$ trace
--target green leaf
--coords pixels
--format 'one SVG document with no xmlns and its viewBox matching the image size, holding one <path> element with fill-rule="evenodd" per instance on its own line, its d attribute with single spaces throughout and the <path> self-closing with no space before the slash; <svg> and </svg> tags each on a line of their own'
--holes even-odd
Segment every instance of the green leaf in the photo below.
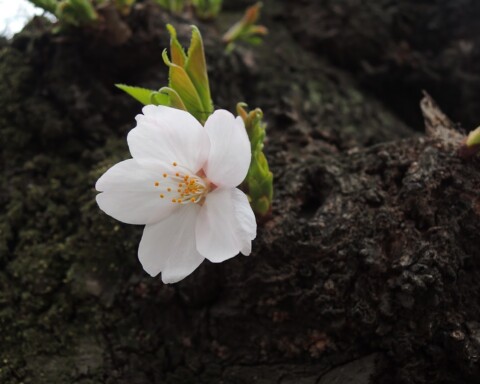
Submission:
<svg viewBox="0 0 480 384">
<path fill-rule="evenodd" d="M 196 26 L 192 26 L 192 36 L 187 55 L 187 60 L 185 64 L 185 69 L 188 74 L 198 93 L 203 107 L 203 116 L 202 120 L 205 121 L 213 112 L 213 106 L 211 98 L 206 62 L 202 38 L 199 30 Z"/>
<path fill-rule="evenodd" d="M 95 9 L 92 4 L 89 0 L 64 0 L 58 3 L 55 14 L 61 23 L 76 26 L 86 25 L 95 21 L 98 19 L 98 15 Z"/>
<path fill-rule="evenodd" d="M 184 0 L 170 0 L 170 4 L 171 10 L 175 13 L 181 13 L 183 10 L 186 4 L 186 1 Z"/>
<path fill-rule="evenodd" d="M 139 87 L 135 87 L 122 84 L 115 84 L 116 87 L 122 90 L 144 105 L 148 105 L 151 104 L 153 94 L 157 93 L 157 91 L 155 91 Z"/>
<path fill-rule="evenodd" d="M 249 195 L 252 208 L 256 214 L 262 215 L 266 215 L 270 210 L 271 203 L 273 198 L 273 174 L 270 172 L 268 162 L 263 152 L 263 143 L 266 132 L 266 125 L 263 121 L 263 112 L 258 108 L 247 113 L 245 103 L 237 103 L 237 114 L 242 117 L 251 143 L 252 155 L 250 166 L 244 184 L 246 187 Z"/>
<path fill-rule="evenodd" d="M 170 106 L 170 99 L 168 95 L 167 94 L 163 94 L 160 92 L 153 92 L 150 97 L 150 102 L 149 104 L 157 105 Z"/>
<path fill-rule="evenodd" d="M 480 145 L 480 127 L 479 127 L 474 130 L 470 132 L 468 136 L 466 141 L 466 145 L 469 147 L 471 147 L 475 145 Z"/>
<path fill-rule="evenodd" d="M 153 0 L 163 8 L 169 10 L 170 10 L 170 4 L 169 0 Z"/>
<path fill-rule="evenodd" d="M 89 21 L 93 21 L 97 19 L 98 15 L 92 3 L 88 0 L 69 0 L 69 2 L 72 6 L 77 14 L 80 21 L 88 22 Z"/>
<path fill-rule="evenodd" d="M 162 87 L 159 91 L 159 93 L 168 98 L 169 102 L 169 106 L 170 106 L 177 109 L 188 111 L 179 95 L 178 94 L 174 89 L 167 87 Z"/>
<path fill-rule="evenodd" d="M 57 6 L 57 0 L 30 0 L 30 2 L 36 6 L 41 8 L 53 14 L 57 13 L 56 12 Z"/>
<path fill-rule="evenodd" d="M 186 4 L 186 0 L 153 0 L 163 8 L 171 12 L 176 13 L 181 13 Z"/>
<path fill-rule="evenodd" d="M 260 45 L 263 41 L 262 36 L 266 35 L 268 32 L 267 28 L 261 25 L 257 25 L 255 24 L 259 18 L 262 4 L 259 2 L 247 9 L 242 19 L 233 25 L 223 36 L 223 42 L 227 44 L 226 49 L 227 53 L 231 52 L 234 48 L 234 43 L 236 42 L 243 41 L 252 45 Z"/>
<path fill-rule="evenodd" d="M 222 0 L 191 0 L 196 16 L 202 19 L 208 20 L 217 17 L 221 9 L 222 4 Z"/>
<path fill-rule="evenodd" d="M 166 65 L 169 66 L 169 88 L 173 89 L 177 92 L 184 104 L 187 110 L 203 124 L 206 120 L 201 100 L 196 88 L 185 69 L 171 62 L 168 57 L 167 50 L 166 50 L 161 54 Z"/>
<path fill-rule="evenodd" d="M 114 2 L 115 6 L 120 13 L 125 16 L 129 14 L 132 7 L 136 0 L 114 0 Z M 97 6 L 103 4 L 97 2 Z"/>
<path fill-rule="evenodd" d="M 245 38 L 245 42 L 246 42 L 252 45 L 257 46 L 262 44 L 263 40 L 261 37 L 255 36 L 251 36 L 253 37 L 249 37 Z"/>
<path fill-rule="evenodd" d="M 252 209 L 258 214 L 262 215 L 263 216 L 269 213 L 271 205 L 270 201 L 267 197 L 263 196 L 254 202 Z"/>
</svg>

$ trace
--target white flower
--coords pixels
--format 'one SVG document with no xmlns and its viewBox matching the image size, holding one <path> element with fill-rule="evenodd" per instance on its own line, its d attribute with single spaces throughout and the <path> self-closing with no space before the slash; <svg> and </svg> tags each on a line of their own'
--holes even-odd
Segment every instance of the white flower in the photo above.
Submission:
<svg viewBox="0 0 480 384">
<path fill-rule="evenodd" d="M 240 253 L 248 256 L 251 251 L 251 241 L 256 237 L 256 221 L 246 195 L 236 187 L 245 179 L 251 160 L 250 144 L 243 121 L 240 117 L 235 118 L 229 111 L 218 110 L 209 117 L 204 127 L 188 112 L 162 106 L 149 105 L 143 108 L 143 114 L 136 116 L 137 126 L 129 132 L 127 140 L 132 157 L 111 167 L 96 183 L 98 205 L 105 212 L 116 219 L 129 224 L 146 224 L 138 251 L 140 261 L 145 271 L 154 277 L 162 271 L 162 280 L 166 283 L 177 282 L 192 273 L 206 258 L 212 262 L 222 262 Z"/>
</svg>

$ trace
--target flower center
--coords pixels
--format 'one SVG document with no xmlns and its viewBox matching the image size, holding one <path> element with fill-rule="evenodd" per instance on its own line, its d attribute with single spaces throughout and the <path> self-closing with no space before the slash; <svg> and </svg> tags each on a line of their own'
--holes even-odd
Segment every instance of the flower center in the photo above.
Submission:
<svg viewBox="0 0 480 384">
<path fill-rule="evenodd" d="M 194 175 L 185 168 L 179 167 L 177 163 L 173 161 L 172 165 L 178 169 L 178 172 L 168 173 L 163 173 L 163 182 L 157 181 L 154 182 L 155 187 L 159 187 L 162 192 L 159 196 L 162 198 L 168 198 L 173 203 L 183 204 L 190 203 L 199 203 L 210 190 L 210 184 L 208 180 L 203 178 L 202 175 Z"/>
</svg>

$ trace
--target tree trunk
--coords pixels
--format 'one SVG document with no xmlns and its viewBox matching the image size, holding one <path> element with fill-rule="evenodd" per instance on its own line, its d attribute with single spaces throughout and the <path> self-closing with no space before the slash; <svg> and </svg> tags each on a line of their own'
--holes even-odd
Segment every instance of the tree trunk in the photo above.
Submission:
<svg viewBox="0 0 480 384">
<path fill-rule="evenodd" d="M 113 87 L 114 82 L 158 88 L 167 82 L 167 70 L 160 57 L 169 39 L 164 27 L 170 17 L 148 2 L 139 3 L 127 20 L 133 34 L 127 43 L 115 47 L 96 30 L 54 35 L 47 21 L 38 18 L 10 42 L 0 41 L 0 183 L 0 383 L 224 384 L 443 383 L 478 383 L 480 379 L 480 219 L 480 160 L 461 160 L 455 152 L 463 137 L 427 95 L 421 103 L 428 134 L 419 133 L 414 121 L 426 72 L 418 71 L 416 80 L 399 70 L 383 56 L 366 48 L 372 40 L 371 28 L 382 26 L 379 42 L 412 41 L 413 32 L 400 37 L 391 24 L 375 24 L 374 20 L 391 20 L 390 1 L 378 1 L 378 7 L 362 7 L 365 33 L 356 40 L 338 38 L 322 44 L 323 25 L 311 21 L 327 19 L 347 35 L 358 2 L 266 1 L 262 21 L 271 31 L 261 48 L 240 47 L 233 55 L 224 55 L 220 40 L 224 25 L 238 17 L 246 2 L 232 0 L 216 25 L 201 25 L 207 52 L 212 93 L 216 106 L 232 109 L 239 100 L 264 110 L 268 126 L 267 156 L 275 176 L 275 196 L 271 218 L 260 224 L 252 255 L 217 264 L 206 262 L 183 282 L 168 286 L 144 273 L 136 256 L 142 228 L 119 223 L 101 212 L 95 202 L 94 182 L 109 166 L 129 156 L 125 137 L 141 107 Z M 451 9 L 442 5 L 437 8 L 440 25 L 478 40 L 473 26 L 443 23 Z M 388 64 L 382 76 L 364 74 L 366 59 Z M 190 18 L 173 19 L 183 41 L 188 41 Z M 427 68 L 438 65 L 428 54 L 428 45 L 417 48 Z M 446 110 L 455 109 L 460 101 L 442 92 Z M 456 109 L 457 118 L 472 119 L 470 107 Z M 467 82 L 459 77 L 445 89 L 460 89 Z M 397 0 L 398 9 L 405 13 L 412 1 Z M 338 51 L 352 56 L 349 65 L 338 59 Z M 480 92 L 479 84 L 468 84 L 471 95 Z M 378 90 L 385 77 L 392 81 L 385 90 Z M 403 87 L 419 93 L 414 102 Z M 400 95 L 385 97 L 398 84 Z M 429 16 L 431 7 L 413 9 Z M 458 61 L 444 62 L 452 70 Z M 471 3 L 473 17 L 480 7 Z"/>
</svg>

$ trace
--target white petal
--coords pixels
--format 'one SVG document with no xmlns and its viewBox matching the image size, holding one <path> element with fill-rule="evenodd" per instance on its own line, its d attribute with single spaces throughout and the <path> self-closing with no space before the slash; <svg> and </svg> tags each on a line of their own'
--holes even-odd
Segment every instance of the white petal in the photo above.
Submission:
<svg viewBox="0 0 480 384">
<path fill-rule="evenodd" d="M 248 256 L 250 255 L 252 249 L 251 242 L 251 241 L 243 247 L 240 251 L 243 255 Z"/>
<path fill-rule="evenodd" d="M 158 192 L 118 191 L 109 191 L 100 193 L 96 196 L 96 200 L 101 210 L 110 216 L 122 222 L 130 224 L 148 224 L 155 223 L 163 219 L 179 208 L 178 204 L 173 203 L 166 198 L 160 199 Z"/>
<path fill-rule="evenodd" d="M 218 189 L 208 194 L 197 219 L 196 230 L 197 250 L 205 257 L 213 262 L 221 262 L 235 256 L 241 251 L 245 254 L 250 254 L 251 242 L 256 236 L 256 223 L 254 215 L 247 198 L 244 193 L 234 187 L 230 189 Z"/>
<path fill-rule="evenodd" d="M 141 162 L 150 160 L 157 160 L 169 164 L 176 163 L 194 173 L 198 172 L 206 162 L 210 146 L 209 141 L 204 129 L 198 121 L 188 112 L 168 107 L 149 105 L 143 108 L 143 114 L 136 116 L 137 126 L 129 132 L 127 139 L 132 156 Z"/>
<path fill-rule="evenodd" d="M 151 225 L 147 225 L 144 230 L 143 236 L 139 248 L 139 258 L 144 270 L 152 276 L 155 276 L 162 271 L 162 281 L 165 283 L 174 283 L 179 281 L 189 275 L 201 264 L 204 259 L 199 253 L 196 248 L 195 237 L 195 224 L 200 208 L 197 204 L 188 204 L 182 206 L 173 214 L 161 222 Z"/>
<path fill-rule="evenodd" d="M 131 224 L 145 224 L 158 222 L 170 214 L 177 207 L 171 200 L 173 196 L 168 190 L 174 191 L 178 188 L 171 176 L 172 169 L 157 162 L 140 165 L 135 159 L 128 159 L 113 166 L 99 178 L 96 184 L 96 189 L 103 192 L 97 196 L 97 203 L 104 212 L 118 220 Z M 165 178 L 162 176 L 168 172 L 169 177 Z"/>
<path fill-rule="evenodd" d="M 239 227 L 239 238 L 242 242 L 242 249 L 239 251 L 247 257 L 251 252 L 251 243 L 254 238 L 255 240 L 257 228 L 256 219 L 247 197 L 241 190 L 236 188 L 232 190 L 232 196 L 235 216 Z"/>
<path fill-rule="evenodd" d="M 225 110 L 217 110 L 206 121 L 205 128 L 208 134 L 210 141 L 210 151 L 205 169 L 206 176 L 217 186 L 229 188 L 235 187 L 241 183 L 245 178 L 248 171 L 251 160 L 251 151 L 250 142 L 243 121 L 240 117 L 235 118 L 231 113 Z"/>
<path fill-rule="evenodd" d="M 95 186 L 97 190 L 102 192 L 107 191 L 140 191 L 151 192 L 158 191 L 158 187 L 155 183 L 163 183 L 162 175 L 166 172 L 172 173 L 172 167 L 159 162 L 155 162 L 140 164 L 136 159 L 128 159 L 116 164 L 107 170 L 98 180 Z"/>
</svg>

